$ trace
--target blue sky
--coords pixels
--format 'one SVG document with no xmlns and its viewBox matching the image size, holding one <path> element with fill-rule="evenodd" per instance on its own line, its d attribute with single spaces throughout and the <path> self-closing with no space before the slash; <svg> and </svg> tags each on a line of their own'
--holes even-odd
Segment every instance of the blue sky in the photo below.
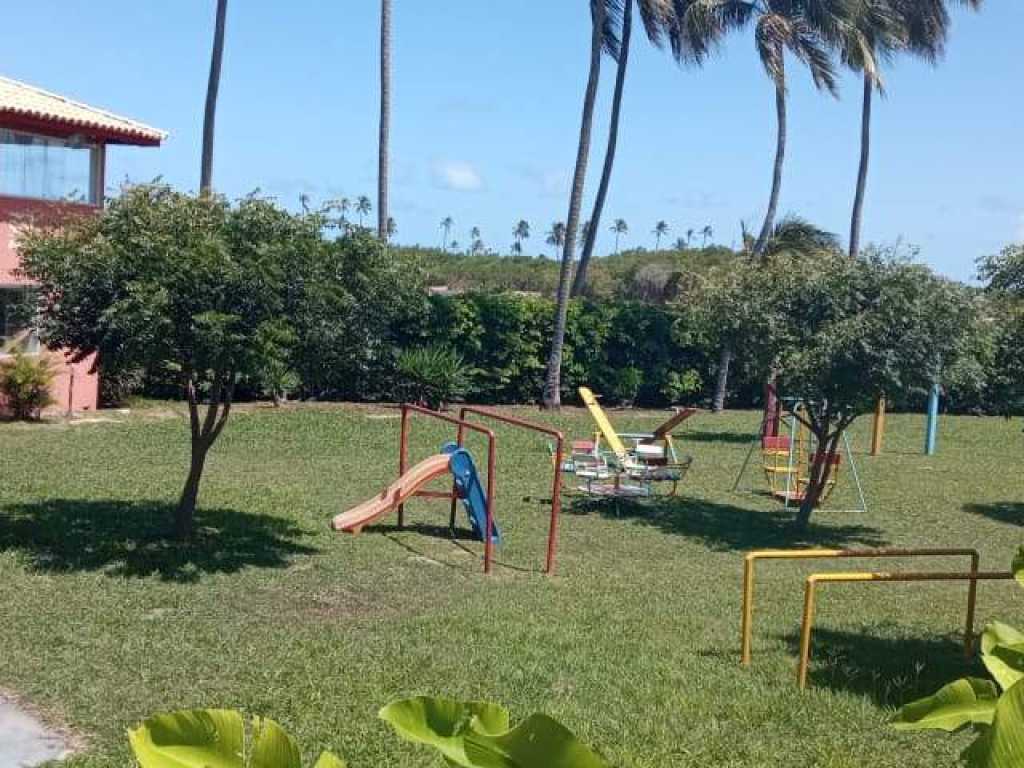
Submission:
<svg viewBox="0 0 1024 768">
<path fill-rule="evenodd" d="M 589 21 L 583 0 L 523 0 L 519 2 L 394 0 L 392 207 L 401 242 L 438 243 L 440 219 L 450 214 L 457 222 L 453 237 L 465 244 L 470 226 L 480 226 L 486 244 L 507 253 L 515 221 L 525 217 L 535 230 L 526 251 L 536 253 L 551 222 L 565 218 L 587 62 Z M 905 58 L 887 72 L 889 97 L 876 105 L 864 238 L 873 242 L 917 244 L 924 259 L 945 274 L 969 279 L 975 258 L 1024 237 L 1024 105 L 1020 98 L 1020 34 L 1024 27 L 1024 3 L 991 0 L 981 15 L 957 11 L 946 59 L 937 69 Z M 343 195 L 375 197 L 378 15 L 376 1 L 231 0 L 218 122 L 214 185 L 234 197 L 258 188 L 292 207 L 302 192 L 317 200 Z M 775 136 L 772 88 L 758 65 L 749 36 L 736 37 L 701 70 L 682 70 L 636 34 L 617 159 L 598 251 L 611 250 L 610 219 L 621 216 L 631 225 L 623 246 L 654 245 L 650 232 L 658 218 L 669 222 L 673 236 L 710 224 L 718 242 L 735 243 L 741 218 L 757 227 L 767 198 Z M 109 179 L 142 181 L 158 176 L 187 190 L 197 187 L 202 110 L 212 33 L 213 1 L 38 0 L 10 5 L 1 26 L 2 73 L 142 120 L 172 133 L 162 149 L 115 148 L 110 152 Z M 856 168 L 860 83 L 846 75 L 840 101 L 815 93 L 804 73 L 791 66 L 790 142 L 781 206 L 846 237 Z M 606 60 L 588 191 L 593 193 L 603 151 L 614 64 Z"/>
</svg>

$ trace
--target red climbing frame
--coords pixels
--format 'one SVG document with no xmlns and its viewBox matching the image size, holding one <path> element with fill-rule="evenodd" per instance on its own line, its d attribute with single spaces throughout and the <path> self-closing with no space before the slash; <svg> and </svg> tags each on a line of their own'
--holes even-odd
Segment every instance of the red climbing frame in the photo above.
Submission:
<svg viewBox="0 0 1024 768">
<path fill-rule="evenodd" d="M 482 426 L 413 404 L 403 404 L 401 408 L 401 423 L 399 461 L 399 476 L 404 475 L 408 465 L 408 440 L 410 415 L 416 414 L 441 421 L 456 426 L 458 430 L 458 445 L 462 445 L 465 429 L 485 435 L 488 441 L 488 454 L 486 496 L 487 504 L 484 543 L 484 573 L 489 574 L 492 568 L 495 484 L 496 438 L 492 431 Z M 457 498 L 454 492 L 445 492 L 420 490 L 413 495 L 434 498 L 446 498 L 452 500 L 453 510 Z M 404 503 L 398 506 L 398 528 L 404 527 Z"/>
<path fill-rule="evenodd" d="M 493 410 L 471 406 L 466 406 L 460 409 L 458 442 L 461 447 L 463 439 L 463 425 L 470 428 L 476 426 L 467 421 L 467 416 L 473 415 L 546 435 L 555 439 L 555 453 L 553 471 L 551 510 L 545 569 L 546 574 L 553 575 L 555 569 L 558 531 L 558 520 L 561 504 L 561 470 L 564 454 L 564 436 L 560 431 L 519 418 L 503 414 Z M 453 496 L 451 510 L 453 526 L 456 504 Z"/>
</svg>

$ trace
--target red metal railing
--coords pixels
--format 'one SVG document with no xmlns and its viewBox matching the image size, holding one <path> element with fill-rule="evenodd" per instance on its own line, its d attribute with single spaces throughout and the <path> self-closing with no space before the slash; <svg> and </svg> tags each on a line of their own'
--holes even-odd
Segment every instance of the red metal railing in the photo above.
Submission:
<svg viewBox="0 0 1024 768">
<path fill-rule="evenodd" d="M 487 428 L 413 404 L 402 404 L 399 462 L 399 476 L 403 475 L 407 469 L 409 418 L 411 414 L 417 414 L 456 426 L 458 430 L 458 443 L 461 447 L 465 429 L 484 435 L 488 441 L 488 452 L 486 498 L 487 504 L 484 537 L 484 573 L 489 574 L 492 568 L 494 515 L 496 448 L 494 433 Z M 450 493 L 442 493 L 434 491 L 419 491 L 414 495 L 436 498 L 451 498 L 454 507 L 456 497 L 454 490 Z M 398 528 L 404 527 L 404 503 L 398 506 Z"/>
<path fill-rule="evenodd" d="M 549 436 L 556 440 L 552 491 L 551 512 L 546 556 L 545 573 L 552 575 L 555 571 L 559 515 L 561 506 L 561 468 L 564 456 L 564 439 L 563 432 L 516 417 L 503 414 L 493 410 L 471 406 L 464 406 L 460 411 L 459 420 L 468 425 L 467 415 L 474 415 Z M 460 447 L 464 436 L 460 425 L 458 437 Z M 456 505 L 453 498 L 451 509 L 453 524 Z"/>
</svg>

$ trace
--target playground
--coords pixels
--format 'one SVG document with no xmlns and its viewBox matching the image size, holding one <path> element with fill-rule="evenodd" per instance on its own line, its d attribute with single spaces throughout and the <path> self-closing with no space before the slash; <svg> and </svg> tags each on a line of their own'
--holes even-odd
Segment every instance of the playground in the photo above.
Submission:
<svg viewBox="0 0 1024 768">
<path fill-rule="evenodd" d="M 375 713 L 394 697 L 424 693 L 501 701 L 517 716 L 540 710 L 557 718 L 618 766 L 949 766 L 970 737 L 924 738 L 885 727 L 895 708 L 979 667 L 963 657 L 965 582 L 818 585 L 806 688 L 797 685 L 806 576 L 826 571 L 970 571 L 970 558 L 953 552 L 912 558 L 758 562 L 749 665 L 740 664 L 744 555 L 752 550 L 800 548 L 915 548 L 977 550 L 982 571 L 1005 571 L 1024 525 L 1024 479 L 1014 469 L 1023 458 L 1018 423 L 995 418 L 941 417 L 934 456 L 924 456 L 925 416 L 889 414 L 882 454 L 870 456 L 871 418 L 863 416 L 848 433 L 866 506 L 845 470 L 803 535 L 789 527 L 795 511 L 772 494 L 757 454 L 738 488 L 733 488 L 761 425 L 761 413 L 696 414 L 678 425 L 673 450 L 693 460 L 673 496 L 667 486 L 642 499 L 582 492 L 587 483 L 566 475 L 552 557 L 553 436 L 479 414 L 467 414 L 461 441 L 475 468 L 478 492 L 494 492 L 491 523 L 457 486 L 459 424 L 419 414 L 409 416 L 404 465 L 400 460 L 402 413 L 385 407 L 241 407 L 208 464 L 193 544 L 184 547 L 164 537 L 189 449 L 176 406 L 156 406 L 79 425 L 0 425 L 9 480 L 0 490 L 0 599 L 11 619 L 0 624 L 0 680 L 53 726 L 73 734 L 82 750 L 67 763 L 76 768 L 129 764 L 125 728 L 156 711 L 191 706 L 233 706 L 274 717 L 311 750 L 334 750 L 352 765 L 439 765 L 435 756 L 394 739 Z M 510 407 L 497 412 L 563 434 L 567 460 L 575 442 L 594 439 L 595 423 L 585 409 L 566 409 L 556 417 Z M 1018 625 L 1024 617 L 1013 582 L 978 581 L 975 626 L 996 618 Z M 648 435 L 672 413 L 608 410 L 607 417 L 619 431 Z M 331 528 L 334 517 L 386 497 L 385 509 L 362 507 L 358 534 Z M 494 526 L 489 574 L 484 574 L 487 539 L 472 521 Z M 424 463 L 413 487 L 395 482 Z M 488 487 L 490 434 L 494 437 L 493 488 Z"/>
</svg>

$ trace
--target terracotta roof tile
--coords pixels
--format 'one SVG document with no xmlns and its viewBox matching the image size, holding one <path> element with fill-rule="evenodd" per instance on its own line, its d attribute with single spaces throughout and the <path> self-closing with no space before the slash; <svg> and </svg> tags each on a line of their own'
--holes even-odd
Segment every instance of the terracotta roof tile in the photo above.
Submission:
<svg viewBox="0 0 1024 768">
<path fill-rule="evenodd" d="M 24 83 L 0 76 L 0 126 L 4 125 L 6 116 L 11 115 L 38 121 L 57 124 L 66 129 L 81 129 L 82 133 L 100 136 L 109 141 L 124 143 L 157 144 L 167 138 L 167 133 L 134 120 L 110 113 Z"/>
</svg>

